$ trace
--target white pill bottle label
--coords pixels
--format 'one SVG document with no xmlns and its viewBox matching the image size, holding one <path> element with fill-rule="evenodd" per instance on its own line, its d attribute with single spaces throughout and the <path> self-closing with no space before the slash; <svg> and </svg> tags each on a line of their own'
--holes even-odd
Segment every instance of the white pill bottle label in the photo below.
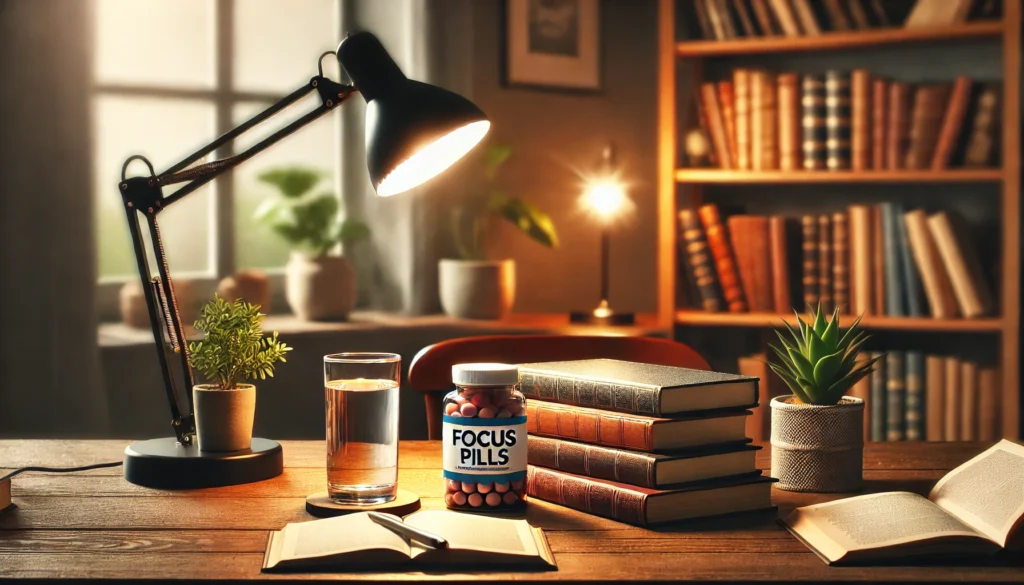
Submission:
<svg viewBox="0 0 1024 585">
<path fill-rule="evenodd" d="M 527 459 L 527 433 L 525 416 L 498 419 L 492 418 L 476 418 L 452 417 L 445 415 L 443 419 L 442 430 L 443 452 L 443 476 L 447 479 L 468 482 L 506 482 L 525 479 Z"/>
</svg>

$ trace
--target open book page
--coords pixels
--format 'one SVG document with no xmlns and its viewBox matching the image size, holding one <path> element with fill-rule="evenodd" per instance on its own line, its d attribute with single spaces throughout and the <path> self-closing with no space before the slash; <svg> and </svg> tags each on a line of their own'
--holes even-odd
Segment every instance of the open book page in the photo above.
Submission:
<svg viewBox="0 0 1024 585">
<path fill-rule="evenodd" d="M 351 552 L 373 550 L 383 550 L 394 551 L 407 557 L 411 556 L 410 546 L 405 539 L 392 531 L 375 523 L 364 512 L 344 516 L 307 522 L 287 524 L 282 532 L 284 536 L 281 548 L 281 560 L 330 556 Z"/>
<path fill-rule="evenodd" d="M 1001 546 L 1005 547 L 1015 528 L 1024 519 L 1024 446 L 1005 440 L 953 470 L 941 479 L 933 489 L 929 497 L 931 501 Z"/>
<path fill-rule="evenodd" d="M 405 517 L 403 521 L 409 525 L 443 537 L 449 544 L 449 551 L 464 550 L 530 557 L 538 556 L 538 549 L 533 537 L 531 528 L 525 520 L 517 520 L 474 515 L 436 510 L 417 512 Z M 428 550 L 414 544 L 412 553 L 414 557 Z"/>
<path fill-rule="evenodd" d="M 935 538 L 954 537 L 985 538 L 977 532 L 920 495 L 907 492 L 889 492 L 855 497 L 796 509 L 785 521 L 799 536 L 831 561 L 842 559 L 846 552 L 888 547 Z"/>
</svg>

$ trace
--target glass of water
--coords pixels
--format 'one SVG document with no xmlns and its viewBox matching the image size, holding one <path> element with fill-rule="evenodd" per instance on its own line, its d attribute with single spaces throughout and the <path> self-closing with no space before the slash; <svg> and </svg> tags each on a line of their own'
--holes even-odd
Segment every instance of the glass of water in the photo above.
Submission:
<svg viewBox="0 0 1024 585">
<path fill-rule="evenodd" d="M 339 503 L 373 505 L 392 501 L 396 496 L 398 456 L 399 394 L 401 358 L 398 354 L 351 352 L 324 356 L 328 493 L 331 498 Z"/>
</svg>

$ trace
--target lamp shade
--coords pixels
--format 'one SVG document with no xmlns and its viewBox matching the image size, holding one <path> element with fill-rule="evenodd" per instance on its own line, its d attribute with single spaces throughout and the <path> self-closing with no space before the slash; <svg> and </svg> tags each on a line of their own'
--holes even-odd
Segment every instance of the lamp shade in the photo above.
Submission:
<svg viewBox="0 0 1024 585">
<path fill-rule="evenodd" d="M 361 31 L 344 39 L 337 50 L 340 64 L 366 101 L 365 143 L 368 172 L 374 188 L 379 196 L 389 196 L 408 190 L 438 175 L 465 155 L 487 134 L 490 124 L 483 112 L 471 102 L 460 95 L 432 85 L 408 79 L 373 34 Z"/>
</svg>

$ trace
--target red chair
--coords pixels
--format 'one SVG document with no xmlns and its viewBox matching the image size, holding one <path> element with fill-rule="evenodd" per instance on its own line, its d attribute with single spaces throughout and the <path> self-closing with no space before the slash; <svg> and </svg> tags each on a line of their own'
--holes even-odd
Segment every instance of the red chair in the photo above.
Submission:
<svg viewBox="0 0 1024 585">
<path fill-rule="evenodd" d="M 609 336 L 523 335 L 502 335 L 451 339 L 423 348 L 413 359 L 408 371 L 408 382 L 412 388 L 424 393 L 428 427 L 428 436 L 432 440 L 441 438 L 441 407 L 443 396 L 453 388 L 451 381 L 451 368 L 453 364 L 480 362 L 520 363 L 605 358 L 707 370 L 711 369 L 708 362 L 692 348 L 682 343 L 658 338 Z"/>
</svg>

